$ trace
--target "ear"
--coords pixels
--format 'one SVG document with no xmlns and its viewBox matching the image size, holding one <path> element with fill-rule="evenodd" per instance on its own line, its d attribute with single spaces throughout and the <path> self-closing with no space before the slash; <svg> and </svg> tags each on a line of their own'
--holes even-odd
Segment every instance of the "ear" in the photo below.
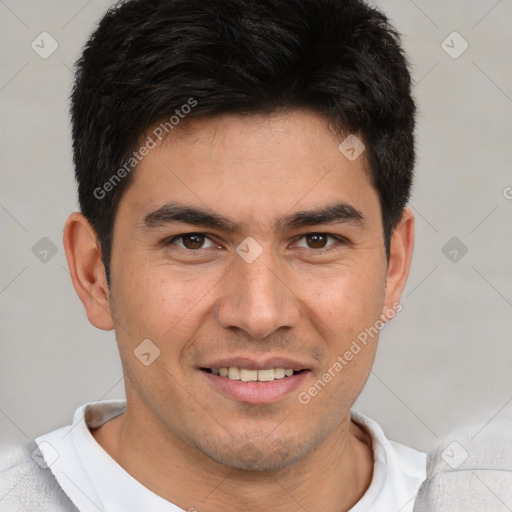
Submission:
<svg viewBox="0 0 512 512">
<path fill-rule="evenodd" d="M 64 231 L 63 240 L 66 256 L 71 277 L 74 288 L 85 308 L 88 319 L 96 327 L 103 330 L 110 330 L 114 328 L 110 309 L 109 294 L 104 266 L 101 260 L 101 249 L 95 230 L 81 213 L 75 212 L 68 217 Z"/>
<path fill-rule="evenodd" d="M 414 215 L 411 209 L 404 208 L 402 218 L 392 233 L 385 291 L 385 300 L 382 315 L 393 307 L 393 305 L 399 302 L 408 277 L 411 264 L 414 246 L 415 222 Z"/>
</svg>

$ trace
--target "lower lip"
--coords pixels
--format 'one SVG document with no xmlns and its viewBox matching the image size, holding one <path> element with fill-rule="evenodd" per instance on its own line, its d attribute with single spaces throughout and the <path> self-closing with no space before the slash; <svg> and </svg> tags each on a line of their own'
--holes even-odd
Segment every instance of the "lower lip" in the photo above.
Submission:
<svg viewBox="0 0 512 512">
<path fill-rule="evenodd" d="M 261 382 L 257 381 L 247 382 L 232 380 L 226 377 L 221 377 L 211 373 L 199 370 L 208 380 L 211 385 L 218 391 L 225 396 L 240 402 L 252 404 L 265 404 L 277 402 L 299 387 L 309 373 L 307 370 L 284 378 L 266 382 Z"/>
</svg>

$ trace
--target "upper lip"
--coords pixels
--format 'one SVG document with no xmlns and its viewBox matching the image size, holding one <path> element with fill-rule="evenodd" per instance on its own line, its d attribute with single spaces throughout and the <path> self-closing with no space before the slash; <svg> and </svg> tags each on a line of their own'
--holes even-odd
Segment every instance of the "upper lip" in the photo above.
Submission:
<svg viewBox="0 0 512 512">
<path fill-rule="evenodd" d="M 246 357 L 231 357 L 219 359 L 200 365 L 200 368 L 218 369 L 219 368 L 236 367 L 251 370 L 261 370 L 273 368 L 277 368 L 292 369 L 296 371 L 305 370 L 309 369 L 311 366 L 306 363 L 298 361 L 294 359 L 283 357 L 276 357 L 278 356 L 257 359 Z"/>
</svg>

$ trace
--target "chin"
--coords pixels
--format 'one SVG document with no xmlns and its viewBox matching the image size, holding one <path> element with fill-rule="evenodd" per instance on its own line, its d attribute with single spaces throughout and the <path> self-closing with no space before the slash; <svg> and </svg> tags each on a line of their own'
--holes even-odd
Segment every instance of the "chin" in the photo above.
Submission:
<svg viewBox="0 0 512 512">
<path fill-rule="evenodd" d="M 238 442 L 226 447 L 212 446 L 205 446 L 201 447 L 201 451 L 207 456 L 216 462 L 225 466 L 246 471 L 273 471 L 282 469 L 292 464 L 305 457 L 311 450 L 296 443 L 282 441 L 280 440 L 265 443 L 257 440 L 256 441 Z"/>
</svg>

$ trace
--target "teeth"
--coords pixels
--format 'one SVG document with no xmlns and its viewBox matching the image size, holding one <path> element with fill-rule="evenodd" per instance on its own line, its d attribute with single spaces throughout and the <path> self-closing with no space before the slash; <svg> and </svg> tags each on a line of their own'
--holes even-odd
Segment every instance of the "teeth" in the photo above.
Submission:
<svg viewBox="0 0 512 512">
<path fill-rule="evenodd" d="M 286 375 L 286 370 L 282 368 L 278 368 L 274 369 L 274 378 L 277 379 L 284 378 Z"/>
<path fill-rule="evenodd" d="M 228 370 L 227 377 L 232 380 L 240 380 L 241 378 L 241 373 L 238 367 L 229 367 Z"/>
<path fill-rule="evenodd" d="M 258 381 L 263 382 L 267 382 L 288 377 L 293 375 L 294 369 L 274 368 L 259 370 L 253 370 L 235 367 L 231 367 L 227 368 L 225 367 L 218 369 L 212 369 L 211 372 L 222 377 L 226 377 L 232 380 L 240 380 L 244 382 L 253 382 Z"/>
<path fill-rule="evenodd" d="M 258 370 L 254 370 L 240 369 L 240 378 L 243 382 L 256 381 L 258 380 Z M 229 373 L 228 376 L 229 378 Z"/>
<path fill-rule="evenodd" d="M 270 381 L 274 380 L 274 369 L 266 369 L 264 370 L 258 370 L 257 375 L 259 381 Z"/>
</svg>

